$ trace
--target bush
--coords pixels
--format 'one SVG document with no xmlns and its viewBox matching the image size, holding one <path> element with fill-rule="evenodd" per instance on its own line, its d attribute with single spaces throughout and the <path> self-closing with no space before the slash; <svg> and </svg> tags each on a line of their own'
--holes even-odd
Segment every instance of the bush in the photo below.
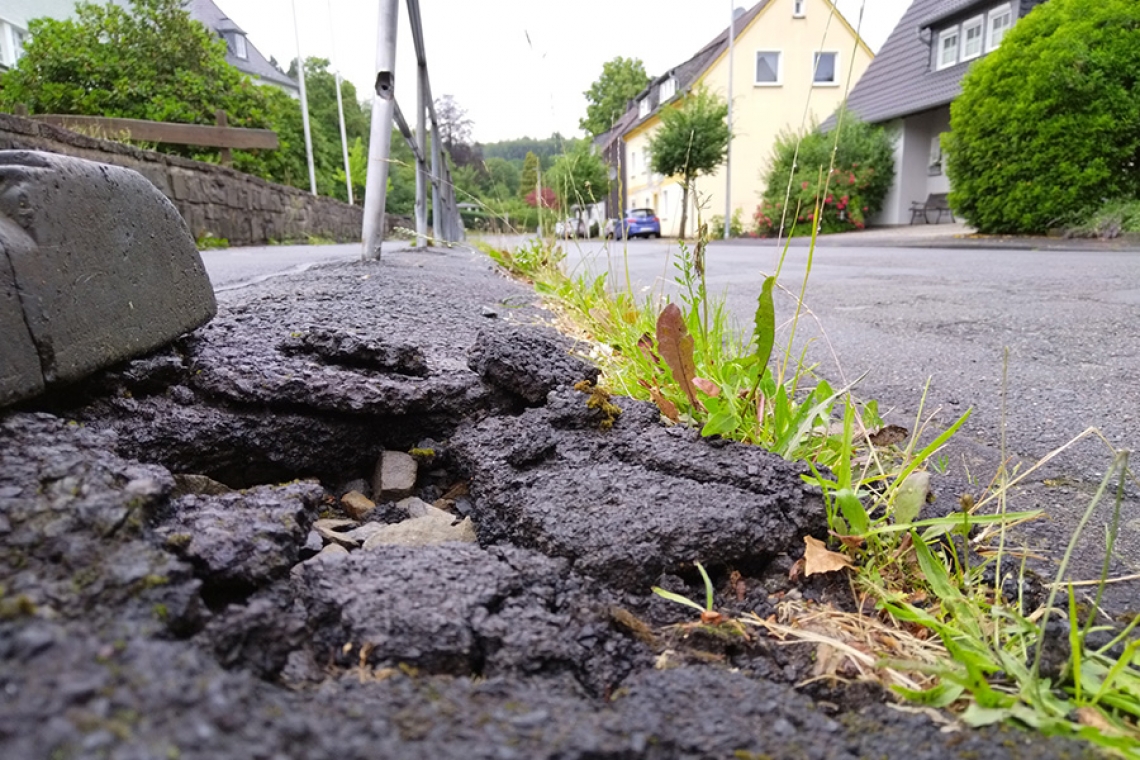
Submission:
<svg viewBox="0 0 1140 760">
<path fill-rule="evenodd" d="M 724 238 L 724 215 L 715 215 L 710 219 L 709 226 L 709 230 L 710 238 L 715 240 Z M 735 209 L 732 215 L 729 228 L 729 237 L 742 237 L 744 234 L 742 215 L 741 209 Z"/>
<path fill-rule="evenodd" d="M 880 209 L 892 182 L 894 166 L 892 138 L 884 129 L 859 121 L 849 114 L 844 114 L 837 149 L 834 132 L 824 133 L 814 129 L 803 135 L 786 131 L 778 137 L 770 166 L 765 176 L 765 190 L 754 217 L 756 234 L 766 236 L 778 233 L 782 220 L 787 233 L 795 224 L 815 222 L 816 199 L 822 197 L 821 234 L 864 229 L 867 217 Z M 829 179 L 827 174 L 833 148 L 836 149 L 834 169 Z M 798 159 L 795 158 L 797 141 L 799 145 Z M 789 194 L 788 177 L 792 179 Z"/>
<path fill-rule="evenodd" d="M 1038 233 L 1089 214 L 1111 199 L 1140 197 L 1140 86 L 1140 4 L 1133 0 L 1051 0 L 1033 10 L 1010 30 L 999 48 L 971 68 L 963 82 L 963 93 L 951 106 L 951 133 L 944 138 L 952 207 L 980 231 L 990 233 Z"/>
<path fill-rule="evenodd" d="M 1122 233 L 1140 233 L 1140 200 L 1117 200 L 1108 202 L 1079 222 L 1066 229 L 1066 237 L 1084 237 L 1104 239 L 1118 238 Z"/>
</svg>

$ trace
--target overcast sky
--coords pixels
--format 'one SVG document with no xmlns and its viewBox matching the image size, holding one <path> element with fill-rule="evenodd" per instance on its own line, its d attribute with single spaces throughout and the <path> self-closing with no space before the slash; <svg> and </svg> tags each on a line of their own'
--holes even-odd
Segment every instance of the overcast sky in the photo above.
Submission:
<svg viewBox="0 0 1140 760">
<path fill-rule="evenodd" d="M 617 56 L 641 58 L 652 76 L 686 60 L 729 24 L 729 0 L 582 0 L 555 3 L 548 0 L 421 0 L 420 4 L 433 96 L 452 94 L 474 122 L 474 135 L 481 143 L 521 137 L 545 138 L 557 130 L 565 136 L 579 136 L 578 121 L 585 114 L 584 92 L 600 74 L 603 63 Z M 291 0 L 297 4 L 302 55 L 334 58 L 344 77 L 354 83 L 363 98 L 368 96 L 374 76 L 378 0 Z M 297 54 L 290 0 L 215 0 L 267 57 L 274 55 L 283 67 Z M 838 0 L 837 6 L 854 28 L 864 1 L 863 39 L 877 52 L 911 0 Z M 396 96 L 406 113 L 414 109 L 414 58 L 405 2 L 400 1 Z M 819 0 L 807 0 L 810 14 Z"/>
</svg>

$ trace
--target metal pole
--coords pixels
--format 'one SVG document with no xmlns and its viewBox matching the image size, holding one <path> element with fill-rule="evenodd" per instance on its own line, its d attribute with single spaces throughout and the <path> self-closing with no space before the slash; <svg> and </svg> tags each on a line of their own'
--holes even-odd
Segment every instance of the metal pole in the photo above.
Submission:
<svg viewBox="0 0 1140 760">
<path fill-rule="evenodd" d="M 432 175 L 432 218 L 433 236 L 438 240 L 445 240 L 453 242 L 450 237 L 444 235 L 443 218 L 445 211 L 441 203 L 442 153 L 438 133 L 438 126 L 433 118 L 432 129 L 432 155 L 431 159 Z"/>
<path fill-rule="evenodd" d="M 328 0 L 328 6 L 330 29 L 330 35 L 332 39 L 332 46 L 331 59 L 335 74 L 336 90 L 340 133 L 346 181 L 347 198 L 350 205 L 354 203 L 351 172 L 345 125 L 343 102 L 341 90 L 341 78 L 336 59 L 335 26 L 333 21 L 332 0 Z"/>
<path fill-rule="evenodd" d="M 372 102 L 372 118 L 363 220 L 364 258 L 379 259 L 384 232 L 384 218 L 389 162 L 389 154 L 394 105 L 395 66 L 398 16 L 398 0 L 380 0 L 379 7 L 376 65 L 375 96 Z"/>
<path fill-rule="evenodd" d="M 732 141 L 732 111 L 734 51 L 735 21 L 735 15 L 734 0 L 730 0 L 730 23 L 729 30 L 728 77 L 727 120 L 729 135 L 726 154 L 726 191 L 724 225 L 723 237 L 727 240 L 730 236 L 732 212 L 731 195 L 731 163 Z"/>
<path fill-rule="evenodd" d="M 425 159 L 426 155 L 426 110 L 427 68 L 425 64 L 419 64 L 418 68 L 416 138 L 419 149 L 416 166 L 416 192 L 415 205 L 416 243 L 414 247 L 423 247 L 427 245 L 427 176 Z"/>
<path fill-rule="evenodd" d="M 311 193 L 317 196 L 317 190 L 310 125 L 306 89 L 306 81 L 304 67 L 304 61 L 301 51 L 300 39 L 296 8 L 296 0 L 292 0 L 292 5 L 297 53 L 297 59 L 304 133 Z"/>
</svg>

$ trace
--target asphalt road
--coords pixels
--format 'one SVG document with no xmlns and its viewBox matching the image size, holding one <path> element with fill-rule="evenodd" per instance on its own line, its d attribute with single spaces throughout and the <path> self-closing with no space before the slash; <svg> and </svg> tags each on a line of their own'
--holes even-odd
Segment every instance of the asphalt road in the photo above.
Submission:
<svg viewBox="0 0 1140 760">
<path fill-rule="evenodd" d="M 815 250 L 805 301 L 813 315 L 800 321 L 796 345 L 809 341 L 809 357 L 836 388 L 865 374 L 855 394 L 892 410 L 889 419 L 912 429 L 927 380 L 926 412 L 936 412 L 931 430 L 936 432 L 970 409 L 971 417 L 946 452 L 949 466 L 939 497 L 954 500 L 962 490 L 978 494 L 1001 462 L 1003 358 L 1008 348 L 1005 437 L 1011 465 L 1024 469 L 1093 426 L 1117 448 L 1136 449 L 1140 444 L 1140 341 L 1140 252 L 935 248 L 847 247 L 829 244 Z M 1035 526 L 1024 539 L 1050 560 L 1057 559 L 1113 456 L 1107 445 L 1091 438 L 1057 457 L 1016 491 L 1015 507 L 1047 509 L 1051 522 Z M 571 270 L 601 273 L 610 268 L 618 287 L 624 287 L 626 264 L 635 290 L 673 293 L 675 241 L 634 241 L 607 245 L 594 241 L 566 245 Z M 776 270 L 780 251 L 771 245 L 772 244 L 711 243 L 707 255 L 709 293 L 721 297 L 740 326 L 749 332 L 762 280 Z M 1116 575 L 1140 573 L 1140 499 L 1130 486 L 1123 516 Z M 808 260 L 807 247 L 793 244 L 781 273 L 776 315 L 786 333 Z M 1089 529 L 1076 573 L 1089 579 L 1098 575 L 1110 505 L 1106 501 Z M 1116 602 L 1140 609 L 1140 586 L 1119 586 L 1112 595 Z"/>
<path fill-rule="evenodd" d="M 318 263 L 359 259 L 363 250 L 360 243 L 337 245 L 289 245 L 227 248 L 202 251 L 201 255 L 215 290 L 219 292 L 236 288 L 276 276 L 299 273 Z M 407 244 L 398 241 L 384 244 L 382 250 L 400 247 Z"/>
</svg>

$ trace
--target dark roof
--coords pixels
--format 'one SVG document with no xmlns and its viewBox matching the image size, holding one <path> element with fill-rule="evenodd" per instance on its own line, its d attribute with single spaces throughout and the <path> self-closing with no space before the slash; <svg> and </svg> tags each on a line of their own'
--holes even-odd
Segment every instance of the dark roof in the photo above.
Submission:
<svg viewBox="0 0 1140 760">
<path fill-rule="evenodd" d="M 729 27 L 728 26 L 689 59 L 654 79 L 636 98 L 634 104 L 618 124 L 624 123 L 622 133 L 651 117 L 662 104 L 657 101 L 658 86 L 672 76 L 676 79 L 676 94 L 680 95 L 688 91 L 699 78 L 728 46 Z M 733 21 L 734 40 L 768 4 L 771 0 L 762 0 Z M 650 98 L 650 112 L 643 118 L 638 117 L 638 103 L 645 98 Z"/>
<path fill-rule="evenodd" d="M 967 5 L 961 0 L 914 0 L 891 33 L 880 51 L 850 93 L 846 102 L 848 109 L 864 121 L 876 123 L 923 111 L 950 103 L 960 92 L 960 82 L 969 65 L 960 64 L 938 71 L 930 71 L 931 49 L 931 32 L 920 34 L 923 20 L 944 12 L 951 6 Z M 826 130 L 833 121 L 833 116 L 822 125 Z"/>
<path fill-rule="evenodd" d="M 934 32 L 930 27 L 954 17 L 966 17 L 971 9 L 995 6 L 999 0 L 914 0 L 891 33 L 883 47 L 848 96 L 846 103 L 849 110 L 866 122 L 877 123 L 929 110 L 952 102 L 961 93 L 961 80 L 971 64 L 962 62 L 937 72 L 931 68 L 931 42 Z M 1043 0 L 1011 0 L 1015 17 L 1019 18 Z M 835 124 L 833 115 L 821 126 L 827 130 Z"/>
<path fill-rule="evenodd" d="M 243 59 L 235 55 L 231 49 L 227 51 L 226 59 L 231 65 L 252 77 L 277 84 L 295 90 L 299 87 L 296 81 L 273 66 L 247 37 L 246 44 L 247 58 Z M 230 32 L 244 34 L 243 30 L 231 19 L 211 0 L 183 0 L 183 4 L 191 17 L 218 33 Z"/>
</svg>

